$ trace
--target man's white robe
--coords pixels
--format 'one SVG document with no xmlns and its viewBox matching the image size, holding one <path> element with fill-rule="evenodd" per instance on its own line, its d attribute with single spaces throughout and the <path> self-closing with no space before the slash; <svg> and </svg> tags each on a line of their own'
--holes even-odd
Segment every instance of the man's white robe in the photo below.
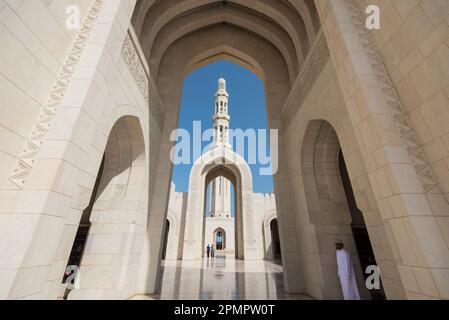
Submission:
<svg viewBox="0 0 449 320">
<path fill-rule="evenodd" d="M 360 297 L 357 284 L 355 271 L 350 254 L 346 250 L 342 249 L 343 250 L 337 250 L 337 257 L 338 273 L 340 280 L 345 301 L 346 300 L 360 300 Z"/>
</svg>

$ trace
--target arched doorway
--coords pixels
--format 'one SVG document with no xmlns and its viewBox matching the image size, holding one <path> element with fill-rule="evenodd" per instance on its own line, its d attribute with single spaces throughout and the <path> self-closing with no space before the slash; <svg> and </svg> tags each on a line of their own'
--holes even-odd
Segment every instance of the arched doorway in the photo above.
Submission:
<svg viewBox="0 0 449 320">
<path fill-rule="evenodd" d="M 226 233 L 224 229 L 220 228 L 219 228 L 214 231 L 213 236 L 215 246 L 216 250 L 221 250 L 219 251 L 226 250 Z"/>
<path fill-rule="evenodd" d="M 252 203 L 250 198 L 252 193 L 252 176 L 248 165 L 243 158 L 228 148 L 213 148 L 205 153 L 197 160 L 192 168 L 190 176 L 185 225 L 185 232 L 183 252 L 183 259 L 199 259 L 204 256 L 205 238 L 205 209 L 207 189 L 208 184 L 217 177 L 222 176 L 229 180 L 234 186 L 235 226 L 235 253 L 237 259 L 262 259 L 263 255 L 263 249 L 258 250 L 255 246 L 255 239 L 253 221 L 253 212 Z"/>
<path fill-rule="evenodd" d="M 350 254 L 356 270 L 359 290 L 363 299 L 371 298 L 364 284 L 363 270 L 357 244 L 358 239 L 354 237 L 353 225 L 359 225 L 364 226 L 363 214 L 357 209 L 353 192 L 350 188 L 351 184 L 346 170 L 339 140 L 333 127 L 326 121 L 318 120 L 310 122 L 307 128 L 301 152 L 301 169 L 304 186 L 309 225 L 308 229 L 313 234 L 316 250 L 309 253 L 318 257 L 317 264 L 310 266 L 322 284 L 318 286 L 319 290 L 314 294 L 324 299 L 341 299 L 342 295 L 337 270 L 334 241 L 338 239 L 343 241 L 345 248 Z M 369 237 L 363 237 L 364 244 L 371 246 Z"/>
<path fill-rule="evenodd" d="M 206 176 L 206 186 L 218 178 L 222 177 L 229 181 L 234 187 L 234 210 L 235 214 L 234 221 L 234 241 L 235 257 L 238 259 L 244 259 L 244 238 L 243 231 L 243 212 L 241 206 L 242 196 L 238 192 L 238 188 L 235 187 L 237 183 L 237 177 L 231 168 L 229 168 L 224 165 L 220 165 L 215 168 L 210 170 Z M 213 234 L 212 243 L 214 243 L 217 250 L 224 250 L 222 249 L 218 249 L 217 244 L 218 244 L 217 239 L 218 234 L 216 230 L 220 230 L 222 237 L 226 234 L 224 228 L 217 228 Z M 203 232 L 202 247 L 206 247 L 206 223 L 203 224 Z M 205 192 L 205 201 L 207 201 L 207 186 Z M 203 221 L 205 222 L 206 218 L 203 218 Z"/>
<path fill-rule="evenodd" d="M 99 169 L 88 206 L 83 212 L 68 261 L 67 265 L 78 268 L 77 274 L 81 275 L 77 281 L 75 289 L 65 294 L 65 298 L 76 299 L 92 289 L 98 290 L 115 287 L 117 296 L 121 294 L 120 288 L 127 282 L 132 282 L 136 275 L 128 271 L 129 256 L 133 254 L 131 250 L 136 234 L 135 230 L 136 220 L 143 215 L 136 205 L 136 201 L 141 201 L 148 195 L 134 193 L 135 188 L 143 186 L 134 184 L 137 178 L 145 168 L 145 142 L 139 119 L 133 116 L 124 116 L 115 123 L 111 130 L 105 147 L 104 156 Z M 106 256 L 118 262 L 122 261 L 122 265 L 99 282 L 98 276 L 102 274 L 105 265 L 101 262 Z M 63 275 L 63 284 L 68 275 Z M 129 210 L 122 210 L 125 206 Z M 121 282 L 117 281 L 121 276 Z"/>
<path fill-rule="evenodd" d="M 167 252 L 168 242 L 170 231 L 170 221 L 167 219 L 166 221 L 165 230 L 163 246 L 162 255 L 162 260 L 165 260 L 166 258 Z"/>
<path fill-rule="evenodd" d="M 274 259 L 280 259 L 281 257 L 281 248 L 280 241 L 278 224 L 277 219 L 273 219 L 270 223 L 271 238 L 272 248 L 272 254 Z"/>
</svg>

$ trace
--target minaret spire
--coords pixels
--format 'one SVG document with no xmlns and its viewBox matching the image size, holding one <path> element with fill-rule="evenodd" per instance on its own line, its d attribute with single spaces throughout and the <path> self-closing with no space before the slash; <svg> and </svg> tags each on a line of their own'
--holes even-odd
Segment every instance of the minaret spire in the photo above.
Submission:
<svg viewBox="0 0 449 320">
<path fill-rule="evenodd" d="M 229 94 L 228 94 L 226 86 L 226 81 L 222 76 L 218 81 L 218 86 L 217 91 L 215 95 L 215 111 L 213 119 L 214 123 L 214 144 L 217 146 L 223 146 L 230 147 L 229 138 L 229 131 L 230 117 L 228 111 Z"/>
</svg>

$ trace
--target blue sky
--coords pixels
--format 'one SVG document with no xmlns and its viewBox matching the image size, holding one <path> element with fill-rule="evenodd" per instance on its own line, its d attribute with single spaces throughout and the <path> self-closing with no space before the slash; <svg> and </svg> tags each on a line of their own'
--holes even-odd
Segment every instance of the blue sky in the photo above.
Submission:
<svg viewBox="0 0 449 320">
<path fill-rule="evenodd" d="M 230 95 L 229 110 L 231 121 L 230 125 L 231 129 L 267 129 L 267 121 L 265 95 L 262 81 L 252 72 L 236 64 L 223 60 L 203 67 L 193 72 L 185 79 L 182 93 L 179 127 L 193 133 L 193 121 L 202 121 L 202 131 L 211 128 L 214 109 L 214 95 L 216 91 L 218 80 L 222 74 L 227 82 L 227 90 Z M 174 166 L 172 179 L 178 192 L 187 192 L 189 176 L 192 165 L 179 164 Z M 253 176 L 254 191 L 260 193 L 268 193 L 273 192 L 273 181 L 272 176 L 260 176 L 259 171 L 259 164 L 250 165 Z M 203 148 L 209 143 L 203 141 Z M 247 155 L 243 156 L 247 159 Z"/>
</svg>

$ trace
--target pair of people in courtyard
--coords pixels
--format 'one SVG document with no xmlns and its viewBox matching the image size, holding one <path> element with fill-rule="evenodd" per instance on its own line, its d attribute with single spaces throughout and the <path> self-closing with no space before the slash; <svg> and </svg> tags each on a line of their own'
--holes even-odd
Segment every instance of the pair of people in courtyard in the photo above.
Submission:
<svg viewBox="0 0 449 320">
<path fill-rule="evenodd" d="M 215 256 L 215 250 L 214 245 L 209 245 L 208 243 L 206 250 L 207 254 L 207 258 L 211 258 L 210 257 L 214 258 Z"/>
</svg>

